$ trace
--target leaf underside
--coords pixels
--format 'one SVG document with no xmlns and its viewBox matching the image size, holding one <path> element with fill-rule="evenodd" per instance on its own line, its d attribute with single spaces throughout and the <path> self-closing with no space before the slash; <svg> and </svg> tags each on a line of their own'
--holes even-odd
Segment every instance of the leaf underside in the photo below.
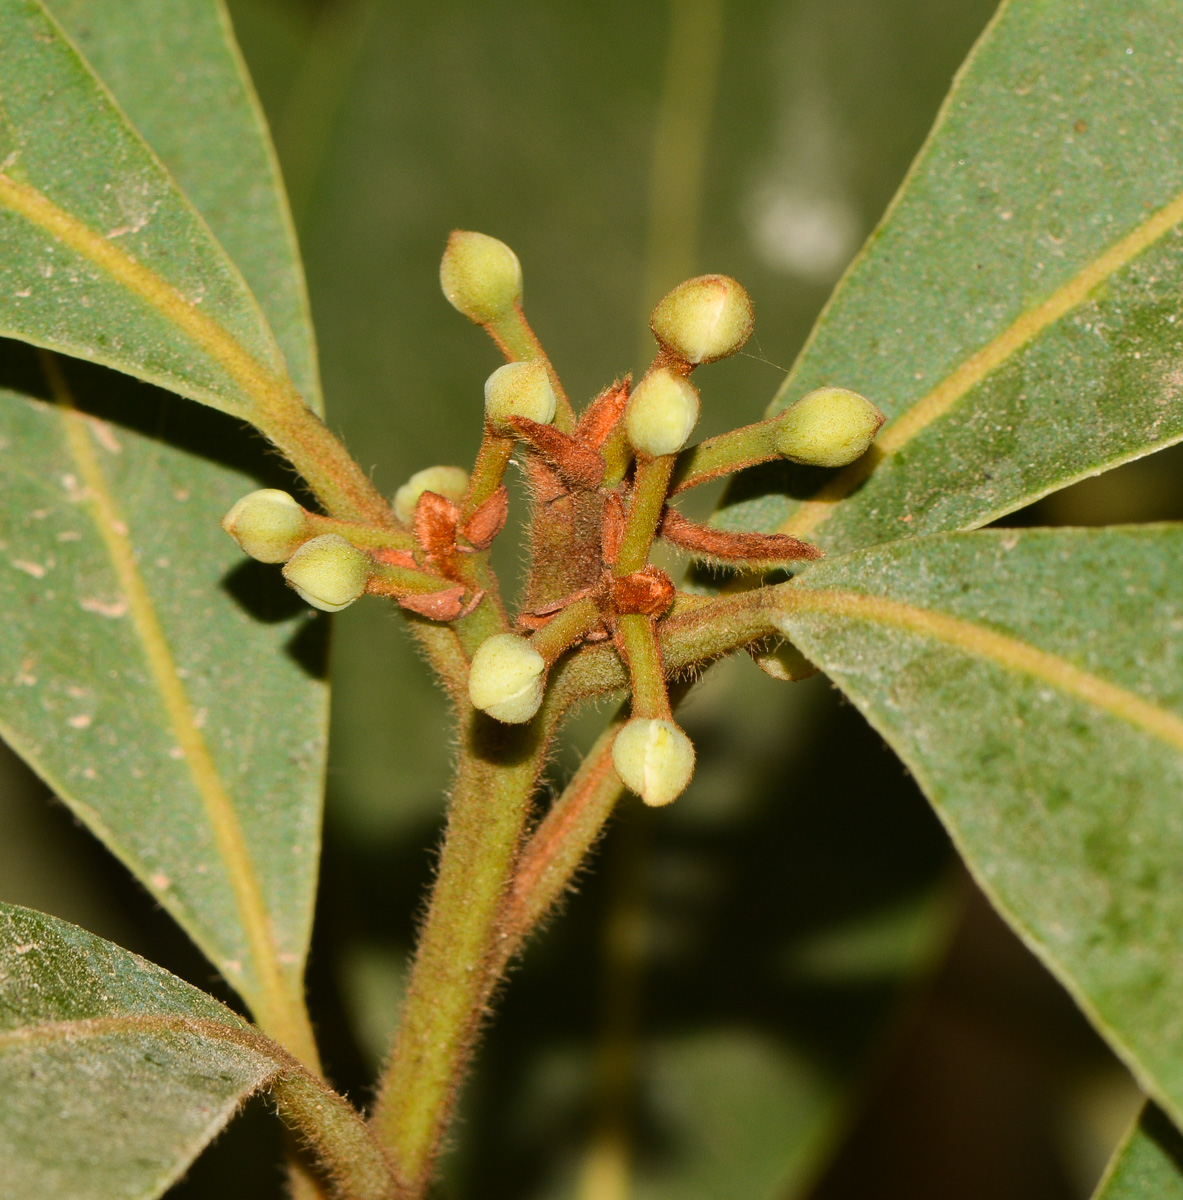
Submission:
<svg viewBox="0 0 1183 1200">
<path fill-rule="evenodd" d="M 214 345 L 219 334 L 237 343 L 261 370 L 278 379 L 286 373 L 282 354 L 239 269 L 230 261 L 206 224 L 38 0 L 4 0 L 0 7 L 0 227 L 6 253 L 0 261 L 0 333 L 109 366 L 242 417 L 252 412 L 256 399 Z M 174 87 L 171 120 L 194 121 Z M 216 61 L 228 59 L 228 48 L 207 42 L 204 50 Z M 217 222 L 222 199 L 202 188 Z M 273 172 L 255 180 L 255 187 L 275 189 Z M 221 61 L 225 88 L 235 64 Z M 121 8 L 112 19 L 104 8 L 103 21 L 129 18 Z M 165 149 L 178 161 L 184 160 L 174 143 Z M 289 344 L 296 344 L 298 330 L 288 324 Z M 276 237 L 272 220 L 261 222 Z M 302 355 L 307 372 L 309 346 Z M 163 9 L 154 20 L 168 21 Z"/>
<path fill-rule="evenodd" d="M 5 1200 L 45 1200 L 46 1196 L 82 1200 L 153 1200 L 173 1183 L 246 1098 L 276 1075 L 277 1063 L 243 1036 L 246 1025 L 212 998 L 132 954 L 55 918 L 14 906 L 0 905 L 0 1130 L 0 1154 Z"/>
<path fill-rule="evenodd" d="M 1153 1097 L 1177 1120 L 1183 1112 L 1183 1046 L 1177 998 L 1183 985 L 1183 904 L 1177 884 L 1183 833 L 1178 807 L 1183 775 L 1183 526 L 1143 526 L 1094 530 L 1009 530 L 938 536 L 862 551 L 813 567 L 800 578 L 801 598 L 785 615 L 785 630 L 802 650 L 836 681 L 911 768 L 983 888 L 1025 941 L 1064 983 Z"/>
<path fill-rule="evenodd" d="M 0 535 L 0 589 L 9 615 L 0 638 L 0 726 L 6 739 L 145 884 L 264 1018 L 299 992 L 316 885 L 328 696 L 316 662 L 319 636 L 274 574 L 246 562 L 216 523 L 233 502 L 256 485 L 260 460 L 231 421 L 107 372 L 46 359 L 9 342 L 0 346 L 0 471 L 6 496 Z M 163 158 L 175 167 L 225 242 L 239 253 L 304 382 L 315 390 L 315 353 L 299 268 L 268 146 L 219 5 L 210 0 L 121 0 L 101 8 L 67 3 L 53 6 L 109 72 L 116 99 L 147 119 Z M 46 186 L 52 200 L 96 221 L 138 179 L 144 188 L 143 226 L 115 239 L 138 238 L 134 253 L 174 282 L 205 280 L 203 304 L 263 355 L 277 355 L 254 300 L 199 218 L 37 4 L 5 0 L 0 6 L 4 130 L 21 130 L 22 152 L 6 169 Z M 158 316 L 105 279 L 91 292 L 87 267 L 56 268 L 63 246 L 21 252 L 37 230 L 0 206 L 6 253 L 0 272 L 55 267 L 27 297 L 0 284 L 0 324 L 25 338 L 54 343 L 51 326 L 19 316 L 33 300 L 74 336 L 94 320 L 120 352 L 105 358 L 134 375 L 164 343 L 182 348 L 173 366 L 190 380 L 204 370 L 186 340 L 156 341 Z M 103 419 L 78 418 L 53 401 L 66 399 Z"/>
<path fill-rule="evenodd" d="M 1118 1149 L 1103 1179 L 1094 1193 L 1094 1200 L 1183 1200 L 1183 1138 L 1162 1113 L 1153 1107 L 1147 1107 L 1125 1141 Z"/>
</svg>

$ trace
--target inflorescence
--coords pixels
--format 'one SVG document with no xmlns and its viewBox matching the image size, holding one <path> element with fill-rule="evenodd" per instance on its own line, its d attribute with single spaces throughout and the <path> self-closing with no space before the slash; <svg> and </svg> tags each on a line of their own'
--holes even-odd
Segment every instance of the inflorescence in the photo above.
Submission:
<svg viewBox="0 0 1183 1200">
<path fill-rule="evenodd" d="M 246 553 L 263 562 L 281 563 L 288 583 L 313 607 L 336 612 L 368 593 L 387 597 L 431 622 L 457 622 L 473 613 L 496 585 L 483 556 L 506 522 L 509 495 L 502 480 L 516 450 L 531 491 L 530 572 L 513 629 L 486 635 L 471 655 L 467 688 L 470 704 L 497 721 L 518 725 L 533 720 L 544 700 L 548 675 L 559 658 L 588 644 L 611 640 L 629 675 L 632 716 L 616 736 L 612 761 L 621 780 L 651 806 L 668 803 L 684 790 L 694 770 L 694 747 L 673 718 L 659 640 L 660 622 L 691 598 L 649 560 L 655 538 L 702 559 L 761 571 L 820 557 L 819 548 L 787 535 L 732 532 L 690 521 L 668 502 L 676 493 L 776 457 L 824 467 L 846 466 L 868 450 L 884 419 L 873 403 L 851 391 L 830 386 L 813 391 L 774 417 L 686 448 L 699 417 L 700 397 L 689 377 L 697 367 L 736 353 L 753 330 L 753 306 L 743 286 L 723 275 L 704 275 L 677 286 L 656 306 L 650 322 L 659 350 L 640 383 L 618 379 L 577 416 L 521 310 L 521 265 L 508 245 L 485 235 L 457 230 L 449 239 L 439 273 L 444 294 L 454 307 L 487 330 L 509 361 L 486 380 L 484 439 L 471 473 L 451 465 L 420 470 L 396 492 L 390 527 L 355 524 L 317 515 L 280 490 L 257 490 L 235 504 L 222 523 Z M 764 668 L 783 678 L 800 677 L 801 665 L 785 654 L 764 648 Z"/>
</svg>

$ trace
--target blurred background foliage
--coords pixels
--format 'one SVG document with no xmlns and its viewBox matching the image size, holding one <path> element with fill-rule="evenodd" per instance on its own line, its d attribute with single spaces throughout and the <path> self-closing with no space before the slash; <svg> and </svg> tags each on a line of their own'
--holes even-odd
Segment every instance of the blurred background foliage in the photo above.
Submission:
<svg viewBox="0 0 1183 1200">
<path fill-rule="evenodd" d="M 701 757 L 692 790 L 670 810 L 652 815 L 627 799 L 581 888 L 516 970 L 486 1040 L 439 1191 L 447 1200 L 834 1200 L 947 1197 L 1057 1200 L 1088 1196 L 1138 1094 L 1061 991 L 977 896 L 904 768 L 822 678 L 778 685 L 743 658 L 713 669 L 683 710 Z M 438 257 L 451 227 L 477 228 L 508 241 L 524 263 L 527 312 L 577 402 L 648 360 L 647 309 L 664 290 L 689 274 L 721 270 L 742 279 L 756 300 L 757 330 L 746 354 L 703 373 L 703 435 L 759 418 L 848 259 L 879 218 L 928 129 L 954 72 L 993 10 L 986 0 L 680 0 L 654 4 L 372 0 L 231 0 L 231 15 L 276 136 L 307 265 L 331 421 L 387 493 L 425 464 L 470 461 L 479 439 L 482 380 L 497 363 L 494 347 L 445 304 L 437 284 Z M 443 811 L 450 755 L 445 704 L 389 609 L 365 602 L 340 615 L 333 630 L 334 713 L 322 883 L 312 966 L 313 1004 L 333 1079 L 362 1101 L 388 1038 Z M 0 898 L 53 912 L 148 955 L 202 986 L 219 987 L 194 949 L 14 759 L 0 764 Z M 1097 524 L 1183 517 L 1183 458 L 1168 451 L 1048 498 L 1011 523 Z M 257 1101 L 173 1192 L 179 1200 L 280 1196 L 281 1135 Z M 581 717 L 552 772 L 559 784 L 603 714 Z M 502 579 L 515 572 L 522 550 L 503 548 Z"/>
</svg>

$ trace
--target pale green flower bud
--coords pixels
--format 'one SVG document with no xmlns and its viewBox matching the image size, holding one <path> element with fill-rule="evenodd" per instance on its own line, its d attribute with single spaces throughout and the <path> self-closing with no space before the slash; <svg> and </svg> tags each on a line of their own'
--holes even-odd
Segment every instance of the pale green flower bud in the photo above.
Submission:
<svg viewBox="0 0 1183 1200">
<path fill-rule="evenodd" d="M 287 492 L 274 489 L 261 489 L 247 495 L 234 504 L 221 522 L 223 529 L 238 542 L 243 551 L 256 560 L 268 563 L 286 562 L 310 535 L 305 511 Z"/>
<path fill-rule="evenodd" d="M 779 454 L 798 463 L 827 467 L 843 467 L 863 455 L 871 445 L 885 418 L 877 407 L 858 393 L 837 387 L 823 387 L 810 392 L 785 410 L 778 419 L 775 443 Z"/>
<path fill-rule="evenodd" d="M 648 373 L 630 396 L 626 416 L 626 431 L 630 443 L 638 453 L 653 457 L 676 453 L 684 447 L 698 420 L 700 408 L 699 395 L 691 383 L 676 372 L 665 367 Z"/>
<path fill-rule="evenodd" d="M 541 705 L 544 693 L 546 662 L 526 639 L 511 633 L 490 636 L 477 648 L 471 664 L 468 683 L 469 696 L 474 707 L 505 723 L 522 724 L 531 720 Z"/>
<path fill-rule="evenodd" d="M 463 468 L 452 466 L 434 466 L 416 472 L 395 492 L 393 504 L 395 515 L 405 524 L 412 524 L 419 496 L 428 491 L 454 501 L 460 501 L 468 488 L 469 475 Z"/>
<path fill-rule="evenodd" d="M 659 806 L 668 804 L 684 791 L 694 773 L 695 751 L 689 738 L 675 723 L 666 720 L 634 718 L 618 733 L 613 744 L 613 764 L 622 782 L 641 797 L 648 806 Z"/>
<path fill-rule="evenodd" d="M 336 612 L 351 604 L 365 592 L 372 562 L 369 556 L 338 535 L 330 533 L 313 538 L 302 545 L 284 567 L 283 573 L 288 582 L 308 604 L 323 611 Z"/>
<path fill-rule="evenodd" d="M 501 241 L 481 233 L 457 230 L 451 233 L 441 262 L 440 279 L 443 293 L 452 305 L 471 320 L 480 324 L 488 323 L 505 314 L 520 300 L 522 292 L 522 275 L 520 263 L 515 253 Z"/>
<path fill-rule="evenodd" d="M 692 364 L 708 363 L 735 353 L 745 344 L 753 329 L 754 317 L 752 302 L 745 289 L 735 280 L 723 275 L 704 275 L 679 284 L 659 302 L 651 317 L 651 329 L 660 344 L 681 359 Z"/>
<path fill-rule="evenodd" d="M 508 423 L 511 417 L 527 418 L 541 424 L 549 424 L 555 416 L 557 401 L 545 363 L 535 360 L 507 364 L 492 372 L 485 384 L 485 412 L 487 420 L 498 433 L 511 434 L 515 431 Z"/>
</svg>

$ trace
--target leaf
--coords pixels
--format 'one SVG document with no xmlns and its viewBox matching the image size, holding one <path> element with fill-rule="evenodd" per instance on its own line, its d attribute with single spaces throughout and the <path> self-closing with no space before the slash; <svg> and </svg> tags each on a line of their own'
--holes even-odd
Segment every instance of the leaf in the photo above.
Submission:
<svg viewBox="0 0 1183 1200">
<path fill-rule="evenodd" d="M 0 526 L 0 732 L 171 913 L 250 1004 L 263 1026 L 299 1053 L 305 1053 L 301 983 L 316 887 L 327 690 L 302 662 L 317 630 L 274 572 L 248 563 L 217 525 L 221 512 L 257 482 L 241 469 L 200 455 L 233 453 L 237 438 L 226 419 L 94 370 L 75 366 L 68 381 L 57 360 L 9 343 L 0 364 L 12 387 L 0 391 L 0 486 L 5 496 Z M 80 402 L 103 417 L 71 411 L 70 381 L 81 385 Z M 61 404 L 31 400 L 51 383 Z M 139 432 L 128 423 L 141 421 L 156 437 Z"/>
<path fill-rule="evenodd" d="M 1183 1200 L 1183 1141 L 1179 1133 L 1159 1110 L 1149 1105 L 1115 1154 L 1104 1177 L 1094 1193 L 1094 1200 Z"/>
<path fill-rule="evenodd" d="M 764 470 L 735 485 L 723 524 L 809 536 L 829 549 L 842 550 L 931 532 L 980 526 L 1060 487 L 1183 438 L 1183 366 L 1176 323 L 1183 272 L 1183 163 L 1176 151 L 1183 121 L 1183 37 L 1173 8 L 1130 0 L 1090 6 L 1067 0 L 1013 0 L 1005 4 L 961 72 L 925 148 L 882 224 L 842 283 L 772 406 L 776 411 L 820 383 L 842 384 L 868 394 L 889 416 L 875 451 L 831 478 L 795 469 Z"/>
<path fill-rule="evenodd" d="M 1183 525 L 1088 530 L 1006 530 L 927 538 L 856 553 L 807 570 L 785 604 L 784 631 L 847 693 L 912 770 L 978 881 L 1002 914 L 1066 987 L 1150 1095 L 1177 1120 L 1183 1112 L 1183 1052 L 1176 999 L 1183 984 L 1183 907 L 1177 885 L 1183 833 L 1178 811 L 1183 761 Z"/>
<path fill-rule="evenodd" d="M 0 1148 L 6 1200 L 41 1200 L 49 1196 L 76 1200 L 146 1200 L 161 1195 L 232 1116 L 243 1099 L 278 1075 L 281 1064 L 267 1052 L 267 1041 L 215 1000 L 135 955 L 55 918 L 14 906 L 0 905 Z"/>
<path fill-rule="evenodd" d="M 6 249 L 0 264 L 0 333 L 115 368 L 242 417 L 260 419 L 293 399 L 280 350 L 242 277 L 199 216 L 37 0 L 0 0 L 0 233 Z"/>
<path fill-rule="evenodd" d="M 49 9 L 114 96 L 118 104 L 208 224 L 258 300 L 281 347 L 295 383 L 309 405 L 322 412 L 315 344 L 299 252 L 270 138 L 221 0 L 109 0 L 99 8 L 87 0 L 49 0 Z"/>
</svg>

